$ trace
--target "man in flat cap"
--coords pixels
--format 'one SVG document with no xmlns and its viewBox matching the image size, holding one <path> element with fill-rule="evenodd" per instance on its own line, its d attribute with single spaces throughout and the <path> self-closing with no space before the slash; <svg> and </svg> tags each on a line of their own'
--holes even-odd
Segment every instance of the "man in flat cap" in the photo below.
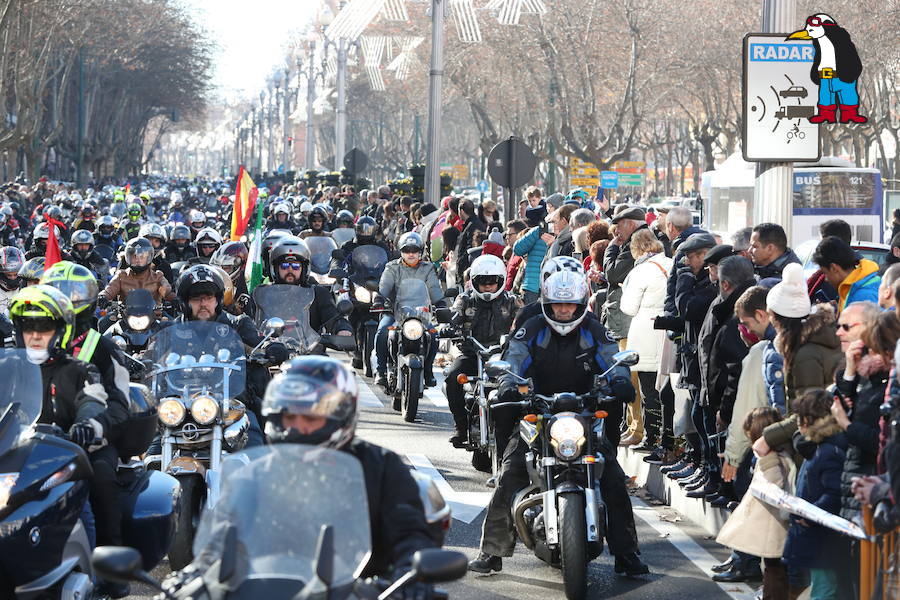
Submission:
<svg viewBox="0 0 900 600">
<path fill-rule="evenodd" d="M 612 219 L 616 232 L 604 255 L 604 270 L 608 283 L 608 291 L 606 300 L 602 310 L 602 320 L 607 328 L 619 341 L 620 347 L 624 349 L 627 341 L 626 337 L 630 326 L 631 318 L 621 311 L 620 304 L 622 293 L 622 286 L 627 276 L 633 268 L 635 260 L 631 252 L 630 241 L 633 234 L 640 229 L 647 228 L 645 208 L 636 206 L 631 206 L 617 212 Z M 642 420 L 638 418 L 641 413 L 641 394 L 636 370 L 632 374 L 633 384 L 636 391 L 636 400 L 628 406 L 628 429 L 630 433 L 623 442 L 636 443 L 642 439 L 644 434 Z"/>
</svg>

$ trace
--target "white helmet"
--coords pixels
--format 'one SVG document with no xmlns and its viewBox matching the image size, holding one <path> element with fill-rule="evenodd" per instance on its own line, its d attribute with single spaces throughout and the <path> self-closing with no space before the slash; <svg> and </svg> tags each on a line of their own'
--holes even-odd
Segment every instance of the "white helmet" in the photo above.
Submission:
<svg viewBox="0 0 900 600">
<path fill-rule="evenodd" d="M 222 241 L 222 237 L 215 229 L 208 227 L 204 227 L 198 231 L 196 238 L 196 243 L 198 244 L 209 241 L 221 245 Z"/>
<path fill-rule="evenodd" d="M 273 210 L 273 216 L 282 213 L 290 216 L 291 212 L 290 206 L 285 202 L 279 202 L 274 205 Z"/>
<path fill-rule="evenodd" d="M 541 307 L 546 322 L 557 332 L 562 335 L 566 335 L 579 326 L 586 316 L 590 289 L 585 274 L 564 270 L 550 275 L 541 285 Z M 576 304 L 578 307 L 572 319 L 565 322 L 556 321 L 551 304 Z"/>
<path fill-rule="evenodd" d="M 556 256 L 545 261 L 541 267 L 540 280 L 543 282 L 551 275 L 558 272 L 566 271 L 584 275 L 585 271 L 583 264 L 575 258 L 568 256 Z"/>
<path fill-rule="evenodd" d="M 308 213 L 312 211 L 313 205 L 308 201 L 303 201 L 300 205 L 300 209 L 299 209 L 301 213 Z"/>
<path fill-rule="evenodd" d="M 167 240 L 167 235 L 165 230 L 159 223 L 144 223 L 139 230 L 139 237 L 144 237 L 148 238 L 153 237 L 160 238 L 164 244 Z"/>
<path fill-rule="evenodd" d="M 481 255 L 472 262 L 470 269 L 470 278 L 472 285 L 474 294 L 482 300 L 486 302 L 494 301 L 504 291 L 506 275 L 506 268 L 503 262 L 499 257 L 492 255 Z M 491 283 L 497 283 L 497 290 L 494 292 L 480 292 L 478 286 Z"/>
</svg>

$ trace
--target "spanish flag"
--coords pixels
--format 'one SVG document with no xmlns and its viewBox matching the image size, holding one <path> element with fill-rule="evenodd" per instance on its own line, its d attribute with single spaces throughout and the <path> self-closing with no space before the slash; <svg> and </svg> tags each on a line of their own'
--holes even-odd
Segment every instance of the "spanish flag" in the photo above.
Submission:
<svg viewBox="0 0 900 600">
<path fill-rule="evenodd" d="M 258 193 L 258 189 L 247 172 L 240 165 L 239 174 L 237 180 L 231 225 L 231 234 L 230 239 L 233 241 L 239 240 L 246 230 L 249 219 L 253 214 L 256 203 Z"/>
</svg>

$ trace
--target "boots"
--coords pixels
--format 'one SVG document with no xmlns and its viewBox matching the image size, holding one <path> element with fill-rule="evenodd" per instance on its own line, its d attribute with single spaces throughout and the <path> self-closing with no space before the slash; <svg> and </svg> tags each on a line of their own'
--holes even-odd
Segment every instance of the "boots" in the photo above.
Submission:
<svg viewBox="0 0 900 600">
<path fill-rule="evenodd" d="M 785 566 L 781 564 L 774 565 L 772 561 L 767 560 L 763 576 L 763 600 L 788 600 L 789 596 L 789 589 L 787 571 Z"/>
<path fill-rule="evenodd" d="M 840 105 L 840 123 L 848 123 L 852 122 L 857 123 L 866 123 L 868 119 L 864 116 L 858 114 L 859 105 Z"/>
<path fill-rule="evenodd" d="M 837 121 L 836 117 L 837 105 L 836 104 L 830 105 L 824 105 L 818 104 L 818 114 L 808 118 L 810 123 L 818 124 L 821 123 L 836 123 Z"/>
</svg>

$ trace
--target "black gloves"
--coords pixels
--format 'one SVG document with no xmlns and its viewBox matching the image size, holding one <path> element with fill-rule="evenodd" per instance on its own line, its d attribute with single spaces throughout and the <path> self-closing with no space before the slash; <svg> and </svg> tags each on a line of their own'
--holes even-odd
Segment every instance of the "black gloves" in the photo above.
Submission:
<svg viewBox="0 0 900 600">
<path fill-rule="evenodd" d="M 635 390 L 630 380 L 622 377 L 614 379 L 611 383 L 611 387 L 613 394 L 616 398 L 618 400 L 625 403 L 632 403 L 636 397 Z"/>
<path fill-rule="evenodd" d="M 288 360 L 290 355 L 286 346 L 280 342 L 273 342 L 268 345 L 265 351 L 266 358 L 273 364 L 280 364 Z"/>
<path fill-rule="evenodd" d="M 86 450 L 93 444 L 97 436 L 94 426 L 88 421 L 83 421 L 73 425 L 69 431 L 69 437 L 71 441 Z"/>
</svg>

